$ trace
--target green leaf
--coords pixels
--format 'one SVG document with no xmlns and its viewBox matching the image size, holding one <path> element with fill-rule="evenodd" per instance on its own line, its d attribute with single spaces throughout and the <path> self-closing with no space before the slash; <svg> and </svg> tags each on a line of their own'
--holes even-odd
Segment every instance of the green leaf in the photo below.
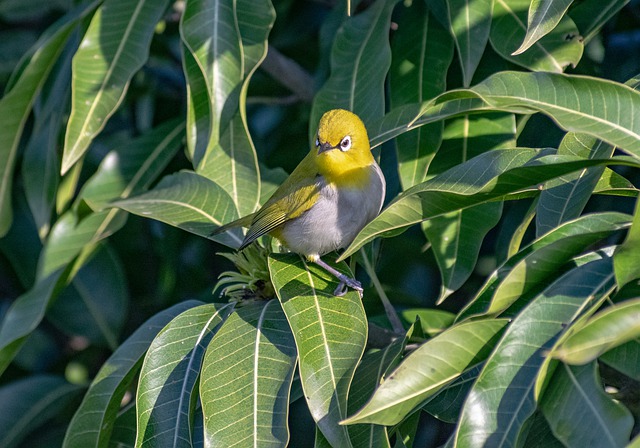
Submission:
<svg viewBox="0 0 640 448">
<path fill-rule="evenodd" d="M 379 236 L 384 236 L 425 220 L 450 212 L 487 202 L 524 189 L 569 172 L 599 164 L 614 163 L 615 158 L 610 160 L 588 160 L 566 156 L 543 156 L 546 151 L 519 148 L 506 150 L 496 150 L 485 153 L 453 168 L 430 180 L 405 191 L 384 209 L 379 216 L 366 225 L 338 260 L 346 258 L 368 242 Z M 618 161 L 625 163 L 637 164 L 628 159 Z"/>
<path fill-rule="evenodd" d="M 81 335 L 93 344 L 106 346 L 113 350 L 117 349 L 120 334 L 125 323 L 129 306 L 129 295 L 127 287 L 127 281 L 122 264 L 114 251 L 103 245 L 96 252 L 79 270 L 69 286 L 62 291 L 54 304 L 47 312 L 47 316 L 56 326 L 69 335 Z"/>
<path fill-rule="evenodd" d="M 577 3 L 568 13 L 576 24 L 585 43 L 589 42 L 600 30 L 605 23 L 609 22 L 611 18 L 621 10 L 625 5 L 629 3 L 629 0 L 584 0 Z"/>
<path fill-rule="evenodd" d="M 352 111 L 358 115 L 367 126 L 374 120 L 383 116 L 385 110 L 384 93 L 385 80 L 391 61 L 391 54 L 388 36 L 391 13 L 398 0 L 382 0 L 374 3 L 363 12 L 347 19 L 335 35 L 331 55 L 331 75 L 315 96 L 310 116 L 310 135 L 315 139 L 316 127 L 322 114 L 331 109 L 340 108 Z"/>
<path fill-rule="evenodd" d="M 608 351 L 601 356 L 600 360 L 608 365 L 630 377 L 637 381 L 640 381 L 640 343 L 638 340 L 634 340 L 621 345 Z"/>
<path fill-rule="evenodd" d="M 520 47 L 514 53 L 514 55 L 521 54 L 554 29 L 558 24 L 574 0 L 533 0 L 529 7 L 526 35 Z"/>
<path fill-rule="evenodd" d="M 136 446 L 141 447 L 166 445 L 192 447 L 191 435 L 193 423 L 192 408 L 198 392 L 194 394 L 204 355 L 207 346 L 223 321 L 233 309 L 233 304 L 206 304 L 189 309 L 176 317 L 159 332 L 149 347 L 141 370 L 136 399 L 137 429 Z"/>
<path fill-rule="evenodd" d="M 168 5 L 168 0 L 140 0 L 136 2 L 125 0 L 105 0 L 92 19 L 73 60 L 72 99 L 72 108 L 66 130 L 61 172 L 65 173 L 83 156 L 94 138 L 105 126 L 108 120 L 122 101 L 127 90 L 130 79 L 141 68 L 148 58 L 149 46 L 157 23 Z"/>
<path fill-rule="evenodd" d="M 158 220 L 201 236 L 208 236 L 214 228 L 237 218 L 236 208 L 232 200 L 226 192 L 212 181 L 191 171 L 182 171 L 164 177 L 156 187 L 148 192 L 128 199 L 114 202 L 113 205 L 134 214 Z M 239 232 L 228 232 L 210 238 L 231 247 L 239 247 L 242 241 L 242 236 Z"/>
<path fill-rule="evenodd" d="M 357 292 L 349 290 L 344 297 L 332 296 L 337 280 L 317 265 L 305 262 L 300 256 L 292 254 L 274 254 L 269 257 L 269 268 L 273 284 L 294 336 L 299 355 L 299 365 L 300 377 L 311 414 L 325 437 L 334 446 L 351 447 L 347 428 L 338 424 L 347 415 L 347 394 L 357 365 L 363 353 L 367 337 L 367 323 L 365 311 Z M 337 266 L 340 271 L 349 275 L 343 262 Z"/>
<path fill-rule="evenodd" d="M 588 320 L 585 324 L 570 335 L 552 352 L 551 356 L 570 364 L 577 364 L 581 365 L 590 362 L 609 350 L 634 339 L 640 337 L 640 299 L 635 299 L 616 304 L 600 312 Z"/>
<path fill-rule="evenodd" d="M 65 276 L 61 268 L 39 281 L 28 291 L 16 299 L 4 316 L 0 330 L 0 374 L 4 371 L 24 344 L 30 333 L 34 331 L 44 317 L 45 311 L 51 299 L 59 290 L 61 281 Z"/>
<path fill-rule="evenodd" d="M 204 360 L 200 380 L 200 396 L 203 407 L 205 446 L 230 446 L 234 445 L 267 447 L 286 446 L 289 439 L 288 422 L 289 393 L 296 361 L 296 350 L 292 335 L 278 301 L 273 300 L 266 302 L 254 302 L 239 307 L 227 319 L 209 344 Z"/>
<path fill-rule="evenodd" d="M 453 41 L 448 33 L 426 9 L 425 3 L 419 0 L 408 7 L 400 4 L 398 14 L 394 20 L 398 26 L 391 43 L 393 56 L 389 73 L 389 95 L 391 107 L 395 108 L 402 105 L 425 101 L 445 91 L 446 85 L 446 75 L 453 56 Z M 438 122 L 398 136 L 396 140 L 396 148 L 398 160 L 398 169 L 402 186 L 406 189 L 425 180 L 431 161 L 441 143 L 442 125 Z"/>
<path fill-rule="evenodd" d="M 535 410 L 534 391 L 537 376 L 545 361 L 545 353 L 566 330 L 571 323 L 580 316 L 586 306 L 600 297 L 614 284 L 611 259 L 603 259 L 587 263 L 570 271 L 548 287 L 524 308 L 514 320 L 493 352 L 469 395 L 462 412 L 454 441 L 460 446 L 470 447 L 514 445 L 525 421 Z"/>
<path fill-rule="evenodd" d="M 534 0 L 534 4 L 529 0 L 494 0 L 494 18 L 491 30 L 490 41 L 493 47 L 500 56 L 509 61 L 534 71 L 546 71 L 560 73 L 569 65 L 576 66 L 583 54 L 584 46 L 580 38 L 578 29 L 569 16 L 559 16 L 559 22 L 543 36 L 528 36 L 527 14 L 537 1 L 552 2 L 548 0 Z M 520 52 L 524 39 L 528 39 L 529 46 L 524 52 Z M 556 3 L 563 3 L 568 0 L 556 0 Z"/>
<path fill-rule="evenodd" d="M 0 399 L 3 404 L 3 411 L 0 417 L 0 443 L 3 447 L 8 448 L 19 446 L 25 437 L 63 410 L 78 394 L 82 390 L 79 386 L 70 384 L 61 377 L 50 375 L 33 375 L 17 381 L 3 385 L 0 389 Z"/>
<path fill-rule="evenodd" d="M 522 444 L 518 443 L 518 446 L 522 446 L 524 448 L 563 448 L 566 446 L 556 439 L 546 419 L 540 410 L 536 410 L 532 416 L 527 420 L 521 436 Z"/>
<path fill-rule="evenodd" d="M 614 265 L 618 286 L 621 288 L 626 284 L 640 277 L 640 254 L 638 249 L 640 242 L 640 201 L 637 201 L 634 213 L 633 221 L 625 240 L 622 244 L 618 245 L 614 254 Z"/>
<path fill-rule="evenodd" d="M 125 341 L 117 349 L 102 366 L 93 381 L 82 402 L 76 411 L 68 427 L 64 441 L 63 448 L 73 448 L 106 447 L 123 397 L 140 368 L 142 363 L 143 357 L 153 340 L 161 329 L 175 317 L 184 311 L 202 303 L 192 300 L 180 303 L 157 314 L 145 322 Z"/>
<path fill-rule="evenodd" d="M 563 176 L 545 183 L 537 206 L 536 221 L 536 234 L 540 236 L 552 230 L 562 223 L 578 217 L 582 212 L 604 171 L 604 167 L 589 168 Z M 558 149 L 558 154 L 565 154 L 594 159 L 612 157 L 614 147 L 588 135 L 570 132 L 565 135 Z"/>
<path fill-rule="evenodd" d="M 357 368 L 349 391 L 348 410 L 352 413 L 360 409 L 374 392 L 389 371 L 397 366 L 406 344 L 406 338 L 398 338 L 385 348 L 365 354 Z M 387 429 L 379 425 L 361 424 L 359 425 L 349 425 L 348 430 L 354 448 L 367 447 L 390 448 L 390 444 Z"/>
<path fill-rule="evenodd" d="M 505 318 L 464 323 L 451 328 L 425 343 L 407 357 L 388 377 L 380 386 L 369 401 L 359 412 L 345 420 L 343 424 L 364 423 L 373 423 L 381 425 L 393 425 L 398 423 L 444 386 L 457 378 L 470 366 L 485 358 L 491 350 L 501 331 L 508 322 Z"/>
<path fill-rule="evenodd" d="M 446 19 L 455 43 L 462 73 L 463 84 L 466 88 L 471 84 L 473 76 L 478 66 L 485 49 L 489 36 L 491 26 L 492 0 L 444 0 L 447 11 Z"/>
<path fill-rule="evenodd" d="M 79 195 L 95 212 L 108 207 L 113 200 L 120 198 L 126 198 L 144 191 L 156 180 L 180 148 L 184 134 L 184 122 L 177 120 L 170 120 L 155 127 L 148 132 L 111 150 L 103 159 L 98 168 L 89 180 L 85 182 Z"/>
<path fill-rule="evenodd" d="M 543 236 L 535 240 L 509 259 L 490 276 L 474 299 L 457 315 L 459 320 L 477 314 L 497 314 L 505 310 L 521 297 L 535 293 L 561 274 L 563 266 L 593 244 L 610 236 L 615 232 L 628 227 L 629 223 L 628 215 L 612 212 L 603 212 L 598 214 L 586 215 L 562 225 Z"/>
<path fill-rule="evenodd" d="M 418 319 L 423 332 L 431 337 L 432 337 L 448 328 L 454 322 L 455 316 L 453 313 L 439 309 L 423 308 L 409 308 L 401 311 L 401 315 L 404 320 L 410 323 L 416 322 Z"/>
<path fill-rule="evenodd" d="M 634 421 L 632 416 L 628 409 L 608 396 L 602 389 L 601 380 L 597 372 L 597 364 L 593 362 L 583 366 L 574 366 L 562 365 L 557 368 L 550 383 L 540 402 L 540 407 L 555 435 L 567 447 L 592 447 L 612 448 L 625 446 L 629 440 Z"/>
<path fill-rule="evenodd" d="M 0 122 L 0 141 L 4 142 L 0 147 L 0 236 L 5 235 L 11 225 L 12 220 L 11 193 L 13 173 L 18 147 L 24 126 L 34 101 L 72 33 L 79 22 L 94 10 L 99 2 L 95 2 L 88 6 L 82 6 L 72 11 L 66 15 L 58 22 L 48 29 L 34 46 L 33 53 L 29 53 L 29 62 L 25 62 L 20 74 L 16 79 L 11 89 L 0 101 L 0 114 L 3 118 Z"/>
</svg>

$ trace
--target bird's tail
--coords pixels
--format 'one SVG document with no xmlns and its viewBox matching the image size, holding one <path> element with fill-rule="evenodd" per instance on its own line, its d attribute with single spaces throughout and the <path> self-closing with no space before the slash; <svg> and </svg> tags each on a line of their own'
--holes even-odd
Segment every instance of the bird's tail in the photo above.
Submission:
<svg viewBox="0 0 640 448">
<path fill-rule="evenodd" d="M 242 227 L 250 227 L 253 217 L 253 213 L 226 224 L 219 227 L 208 235 L 211 236 L 217 235 L 225 232 L 233 228 Z"/>
</svg>

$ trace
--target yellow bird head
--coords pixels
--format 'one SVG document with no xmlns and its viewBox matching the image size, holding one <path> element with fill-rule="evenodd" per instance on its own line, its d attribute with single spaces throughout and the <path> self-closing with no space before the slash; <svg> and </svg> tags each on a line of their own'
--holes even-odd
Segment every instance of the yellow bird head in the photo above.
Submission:
<svg viewBox="0 0 640 448">
<path fill-rule="evenodd" d="M 358 169 L 370 166 L 374 161 L 370 148 L 369 140 L 365 126 L 357 115 L 347 110 L 335 109 L 327 112 L 320 118 L 314 151 L 317 151 L 316 163 L 320 174 L 324 176 L 330 181 L 343 181 L 350 183 L 359 181 L 357 173 Z"/>
</svg>

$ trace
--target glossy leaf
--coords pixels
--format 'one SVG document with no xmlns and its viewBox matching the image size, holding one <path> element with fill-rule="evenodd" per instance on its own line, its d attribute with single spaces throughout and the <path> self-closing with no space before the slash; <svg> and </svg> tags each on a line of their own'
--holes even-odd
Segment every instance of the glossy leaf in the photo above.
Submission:
<svg viewBox="0 0 640 448">
<path fill-rule="evenodd" d="M 476 205 L 518 191 L 572 171 L 599 164 L 613 163 L 613 159 L 601 161 L 578 159 L 568 156 L 540 156 L 546 152 L 528 149 L 512 149 L 508 150 L 496 150 L 485 153 L 451 169 L 431 180 L 407 190 L 388 206 L 358 234 L 352 243 L 341 256 L 342 260 L 376 237 L 395 232 L 409 226 L 442 214 Z M 625 159 L 624 163 L 636 163 Z"/>
<path fill-rule="evenodd" d="M 466 88 L 471 84 L 473 76 L 483 54 L 488 41 L 491 24 L 492 0 L 445 0 L 447 11 L 447 19 L 451 34 L 454 39 L 462 72 L 463 84 Z"/>
<path fill-rule="evenodd" d="M 500 56 L 509 61 L 535 71 L 546 71 L 560 73 L 569 65 L 576 66 L 583 54 L 584 46 L 580 38 L 578 29 L 569 16 L 559 16 L 559 21 L 548 33 L 533 41 L 528 37 L 527 14 L 537 1 L 523 0 L 494 0 L 494 20 L 492 24 L 490 39 L 492 46 Z M 519 52 L 525 39 L 529 39 L 530 46 L 523 52 Z M 559 4 L 568 0 L 555 0 Z M 552 3 L 547 0 L 538 0 L 543 2 Z"/>
<path fill-rule="evenodd" d="M 562 266 L 581 253 L 588 247 L 627 227 L 629 223 L 628 215 L 612 212 L 604 212 L 598 214 L 586 215 L 575 220 L 564 224 L 532 242 L 508 260 L 489 277 L 477 295 L 458 315 L 458 319 L 463 319 L 477 313 L 497 314 L 505 310 L 521 297 L 528 295 L 543 287 L 562 273 Z"/>
<path fill-rule="evenodd" d="M 0 443 L 3 447 L 8 448 L 19 446 L 25 436 L 45 423 L 64 409 L 78 394 L 82 390 L 79 386 L 68 383 L 63 378 L 51 375 L 33 375 L 14 382 L 4 384 L 0 389 L 0 399 L 3 404 L 3 411 L 0 417 Z"/>
<path fill-rule="evenodd" d="M 380 386 L 366 405 L 354 415 L 345 420 L 343 424 L 364 423 L 373 423 L 381 425 L 392 425 L 398 423 L 427 399 L 432 396 L 444 386 L 457 378 L 470 366 L 480 361 L 488 355 L 502 330 L 508 322 L 505 318 L 465 323 L 451 328 L 425 343 L 407 357 L 403 361 Z"/>
<path fill-rule="evenodd" d="M 545 360 L 544 354 L 593 300 L 602 296 L 613 284 L 612 264 L 610 259 L 602 259 L 585 264 L 570 271 L 554 282 L 524 308 L 512 322 L 502 339 L 493 352 L 465 402 L 455 438 L 458 445 L 468 447 L 492 445 L 499 446 L 515 445 L 524 422 L 535 411 L 534 391 L 537 376 Z M 479 414 L 484 418 L 478 419 Z"/>
<path fill-rule="evenodd" d="M 385 108 L 384 84 L 391 61 L 391 54 L 388 36 L 391 13 L 398 0 L 383 0 L 374 3 L 365 11 L 347 19 L 335 36 L 331 54 L 331 75 L 315 96 L 310 117 L 310 135 L 315 136 L 317 123 L 324 112 L 337 108 L 349 110 L 357 114 L 367 126 L 374 120 L 383 116 Z"/>
<path fill-rule="evenodd" d="M 638 340 L 634 340 L 621 345 L 603 354 L 600 358 L 601 361 L 630 377 L 637 381 L 640 381 L 640 343 Z"/>
<path fill-rule="evenodd" d="M 168 0 L 140 0 L 136 2 L 125 0 L 106 0 L 98 9 L 91 22 L 74 57 L 73 64 L 72 95 L 72 107 L 65 136 L 65 144 L 62 161 L 62 174 L 66 173 L 84 154 L 95 137 L 104 127 L 111 116 L 122 101 L 127 90 L 129 81 L 147 60 L 151 39 L 157 23 L 168 4 Z"/>
<path fill-rule="evenodd" d="M 189 309 L 176 317 L 159 332 L 149 347 L 141 370 L 136 399 L 137 429 L 136 446 L 141 447 L 164 445 L 192 447 L 192 406 L 196 399 L 194 394 L 205 351 L 213 336 L 223 321 L 233 309 L 233 304 L 206 304 Z"/>
<path fill-rule="evenodd" d="M 517 55 L 524 52 L 556 27 L 574 0 L 533 0 L 529 8 L 526 35 L 520 47 L 513 53 Z"/>
<path fill-rule="evenodd" d="M 357 365 L 363 353 L 367 337 L 367 324 L 365 311 L 357 292 L 350 290 L 342 297 L 332 296 L 338 281 L 317 265 L 305 262 L 300 256 L 292 254 L 272 254 L 268 260 L 271 279 L 294 336 L 299 356 L 300 379 L 311 414 L 325 437 L 334 446 L 351 447 L 347 428 L 338 424 L 347 416 L 347 394 Z M 337 265 L 340 272 L 347 272 L 345 263 Z"/>
<path fill-rule="evenodd" d="M 623 243 L 617 246 L 614 256 L 614 265 L 617 283 L 620 288 L 626 284 L 640 277 L 640 254 L 638 249 L 640 242 L 640 201 L 637 201 L 634 213 L 633 221 L 626 238 Z"/>
<path fill-rule="evenodd" d="M 289 393 L 296 361 L 296 349 L 292 335 L 278 301 L 272 300 L 267 302 L 255 302 L 239 307 L 230 315 L 209 344 L 204 360 L 200 380 L 200 396 L 203 408 L 204 422 L 205 446 L 252 446 L 257 447 L 286 446 L 289 439 L 288 422 Z"/>
<path fill-rule="evenodd" d="M 418 319 L 423 332 L 432 337 L 448 328 L 454 322 L 455 316 L 453 313 L 439 309 L 425 308 L 409 308 L 401 311 L 401 315 L 407 322 L 412 323 L 417 321 Z"/>
<path fill-rule="evenodd" d="M 564 222 L 577 218 L 582 212 L 604 171 L 605 167 L 593 167 L 569 174 L 550 181 L 546 182 L 543 189 L 537 206 L 536 221 L 536 232 L 538 236 L 545 234 Z M 605 158 L 613 156 L 614 147 L 585 134 L 578 134 L 570 132 L 565 135 L 558 149 L 558 154 L 567 154 L 585 158 Z"/>
<path fill-rule="evenodd" d="M 159 184 L 150 191 L 134 197 L 114 202 L 113 205 L 134 214 L 158 220 L 202 236 L 208 236 L 215 227 L 231 221 L 237 217 L 236 208 L 232 200 L 224 190 L 208 179 L 190 171 L 183 171 L 164 177 Z M 239 232 L 228 232 L 211 238 L 231 247 L 239 247 L 242 238 Z"/>
<path fill-rule="evenodd" d="M 22 71 L 12 84 L 12 88 L 0 101 L 0 114 L 3 118 L 0 122 L 0 141 L 5 142 L 0 147 L 0 236 L 5 235 L 11 225 L 12 220 L 11 193 L 13 178 L 13 172 L 18 148 L 24 125 L 29 114 L 33 103 L 70 36 L 80 20 L 93 11 L 97 5 L 96 2 L 88 6 L 82 6 L 65 16 L 36 42 L 33 53 L 29 54 L 29 62 L 25 61 Z"/>
<path fill-rule="evenodd" d="M 392 48 L 393 56 L 389 73 L 389 95 L 391 107 L 395 108 L 404 105 L 428 100 L 443 92 L 446 86 L 446 76 L 453 54 L 453 41 L 448 33 L 427 10 L 424 2 L 415 2 L 409 7 L 399 6 L 398 17 L 394 19 L 399 28 L 393 33 Z M 443 124 L 435 123 L 398 136 L 396 140 L 396 149 L 398 160 L 398 170 L 402 187 L 406 189 L 426 179 L 430 163 L 440 144 Z"/>
<path fill-rule="evenodd" d="M 567 363 L 580 365 L 590 362 L 609 350 L 632 340 L 640 337 L 640 299 L 621 302 L 606 309 L 592 317 L 580 328 L 574 332 L 557 347 L 553 351 L 551 355 Z"/>
<path fill-rule="evenodd" d="M 608 396 L 602 388 L 596 363 L 590 363 L 583 366 L 570 366 L 562 364 L 556 370 L 550 384 L 540 402 L 540 407 L 551 427 L 556 437 L 568 447 L 609 447 L 613 448 L 624 446 L 629 440 L 633 424 L 633 418 L 628 409 Z"/>
<path fill-rule="evenodd" d="M 143 358 L 147 350 L 159 331 L 175 317 L 186 310 L 202 304 L 196 301 L 187 301 L 176 305 L 152 317 L 144 323 L 125 341 L 118 348 L 101 367 L 70 423 L 65 436 L 63 447 L 68 448 L 82 447 L 83 448 L 107 446 L 122 398 L 141 367 Z"/>
</svg>

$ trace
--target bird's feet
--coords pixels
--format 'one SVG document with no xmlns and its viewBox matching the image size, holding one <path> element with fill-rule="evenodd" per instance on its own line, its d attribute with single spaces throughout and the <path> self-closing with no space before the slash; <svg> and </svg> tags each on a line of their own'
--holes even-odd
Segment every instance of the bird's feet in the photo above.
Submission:
<svg viewBox="0 0 640 448">
<path fill-rule="evenodd" d="M 362 286 L 360 282 L 343 274 L 339 274 L 338 278 L 340 282 L 337 287 L 333 292 L 334 296 L 340 297 L 345 295 L 348 287 L 358 292 L 361 299 L 363 298 L 363 290 Z"/>
</svg>

